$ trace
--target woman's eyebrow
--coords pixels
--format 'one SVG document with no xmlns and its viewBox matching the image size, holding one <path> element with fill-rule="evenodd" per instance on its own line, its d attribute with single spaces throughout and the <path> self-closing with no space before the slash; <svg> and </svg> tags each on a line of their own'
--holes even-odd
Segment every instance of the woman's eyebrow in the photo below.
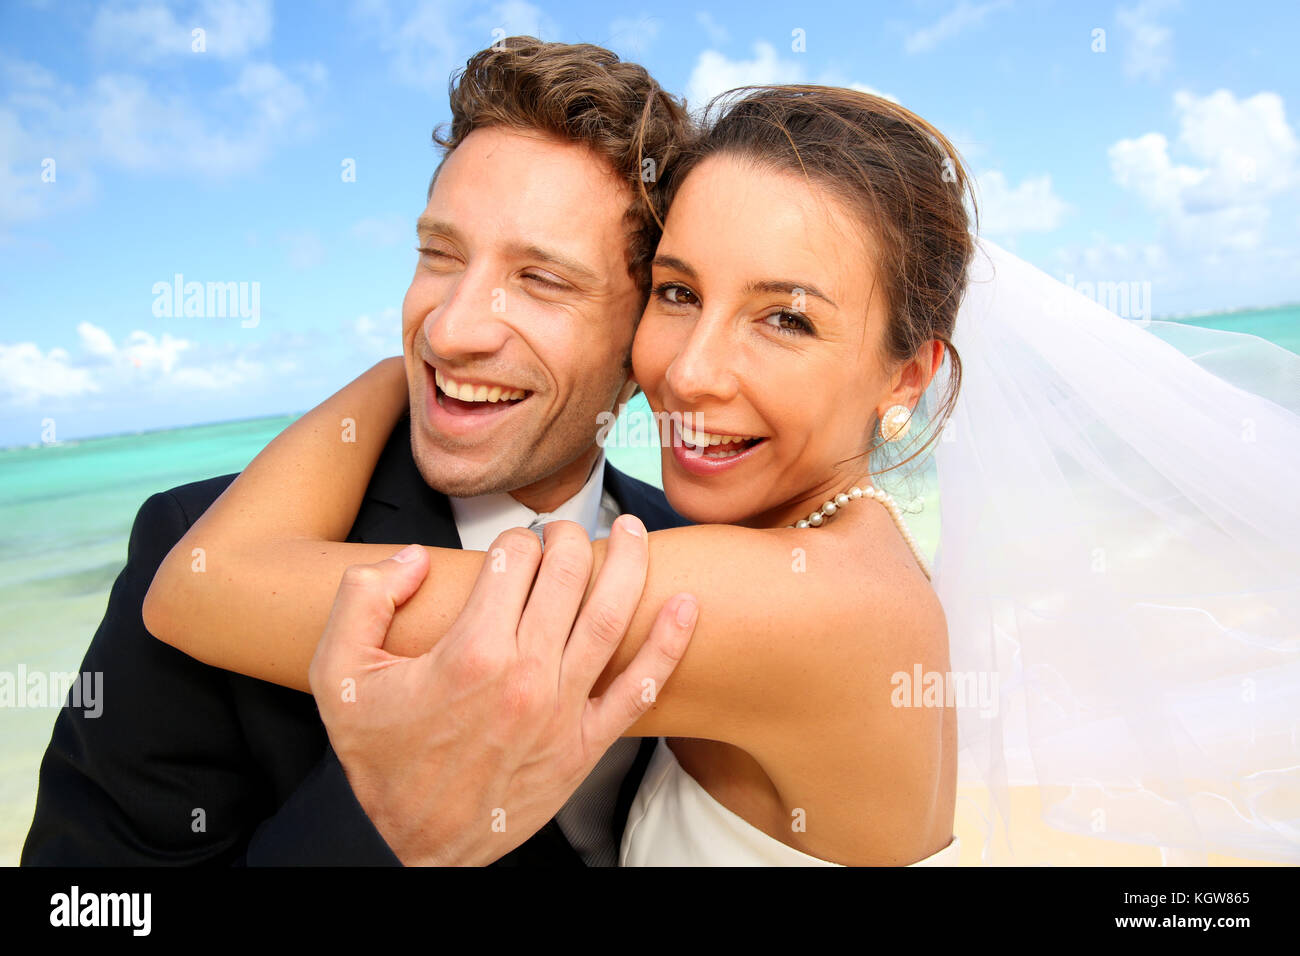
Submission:
<svg viewBox="0 0 1300 956">
<path fill-rule="evenodd" d="M 652 265 L 658 266 L 680 272 L 688 276 L 694 280 L 698 278 L 694 269 L 683 260 L 671 255 L 663 254 L 656 255 L 652 262 Z"/>
<path fill-rule="evenodd" d="M 813 296 L 822 300 L 834 308 L 838 308 L 835 302 L 828 296 L 810 283 L 802 281 L 780 280 L 763 280 L 750 282 L 745 288 L 746 294 L 759 293 L 782 293 L 792 296 L 802 294 Z"/>
<path fill-rule="evenodd" d="M 838 310 L 837 304 L 816 286 L 808 282 L 787 280 L 755 280 L 748 283 L 745 288 L 745 294 L 764 293 L 768 294 L 779 293 L 794 296 L 801 293 L 819 298 Z M 694 280 L 698 280 L 698 275 L 690 265 L 676 256 L 665 254 L 656 256 L 653 261 L 653 265 L 683 273 Z"/>
</svg>

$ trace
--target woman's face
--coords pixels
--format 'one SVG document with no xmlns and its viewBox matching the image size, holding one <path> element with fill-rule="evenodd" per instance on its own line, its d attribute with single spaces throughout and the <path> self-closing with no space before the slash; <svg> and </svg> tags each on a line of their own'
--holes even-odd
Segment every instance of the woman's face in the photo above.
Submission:
<svg viewBox="0 0 1300 956">
<path fill-rule="evenodd" d="M 897 384 L 897 370 L 882 357 L 886 305 L 871 266 L 873 251 L 856 215 L 829 192 L 794 175 L 765 169 L 744 159 L 717 155 L 702 162 L 683 182 L 669 212 L 653 266 L 652 293 L 633 344 L 634 373 L 654 412 L 683 415 L 684 425 L 663 450 L 663 486 L 675 509 L 697 522 L 771 526 L 791 523 L 867 475 L 866 450 L 876 415 Z"/>
</svg>

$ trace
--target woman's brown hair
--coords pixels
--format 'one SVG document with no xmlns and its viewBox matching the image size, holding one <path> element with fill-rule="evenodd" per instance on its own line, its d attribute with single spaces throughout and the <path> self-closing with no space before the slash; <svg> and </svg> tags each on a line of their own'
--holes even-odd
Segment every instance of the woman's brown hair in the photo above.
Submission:
<svg viewBox="0 0 1300 956">
<path fill-rule="evenodd" d="M 961 379 L 961 363 L 951 340 L 975 244 L 970 225 L 976 209 L 970 179 L 954 146 L 933 125 L 890 100 L 851 89 L 806 85 L 741 88 L 714 99 L 705 112 L 703 131 L 668 171 L 661 198 L 668 201 L 692 169 L 709 156 L 726 155 L 752 161 L 765 168 L 794 173 L 827 190 L 859 213 L 877 254 L 871 265 L 886 298 L 888 321 L 883 345 L 889 359 L 907 362 L 930 340 L 943 341 L 950 366 L 945 394 L 936 402 L 925 431 L 914 430 L 900 452 L 912 452 L 889 466 L 894 469 L 918 456 L 934 441 L 954 406 Z"/>
</svg>

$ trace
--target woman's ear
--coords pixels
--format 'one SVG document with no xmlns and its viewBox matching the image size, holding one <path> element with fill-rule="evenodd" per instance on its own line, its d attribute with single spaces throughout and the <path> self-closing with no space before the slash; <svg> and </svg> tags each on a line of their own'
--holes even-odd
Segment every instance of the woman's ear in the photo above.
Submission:
<svg viewBox="0 0 1300 956">
<path fill-rule="evenodd" d="M 920 348 L 912 358 L 900 366 L 894 377 L 894 387 L 890 394 L 888 405 L 901 404 L 913 409 L 939 369 L 945 353 L 945 344 L 939 340 L 931 340 Z"/>
</svg>

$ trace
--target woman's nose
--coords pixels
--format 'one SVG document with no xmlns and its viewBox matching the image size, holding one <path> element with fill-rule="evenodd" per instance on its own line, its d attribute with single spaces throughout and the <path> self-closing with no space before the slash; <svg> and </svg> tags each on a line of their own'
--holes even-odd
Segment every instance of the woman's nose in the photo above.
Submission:
<svg viewBox="0 0 1300 956">
<path fill-rule="evenodd" d="M 736 347 L 730 340 L 729 330 L 723 322 L 700 319 L 693 327 L 689 337 L 671 363 L 666 374 L 668 385 L 678 397 L 686 401 L 696 401 L 707 398 L 726 402 L 738 392 L 738 380 L 733 364 Z"/>
</svg>

